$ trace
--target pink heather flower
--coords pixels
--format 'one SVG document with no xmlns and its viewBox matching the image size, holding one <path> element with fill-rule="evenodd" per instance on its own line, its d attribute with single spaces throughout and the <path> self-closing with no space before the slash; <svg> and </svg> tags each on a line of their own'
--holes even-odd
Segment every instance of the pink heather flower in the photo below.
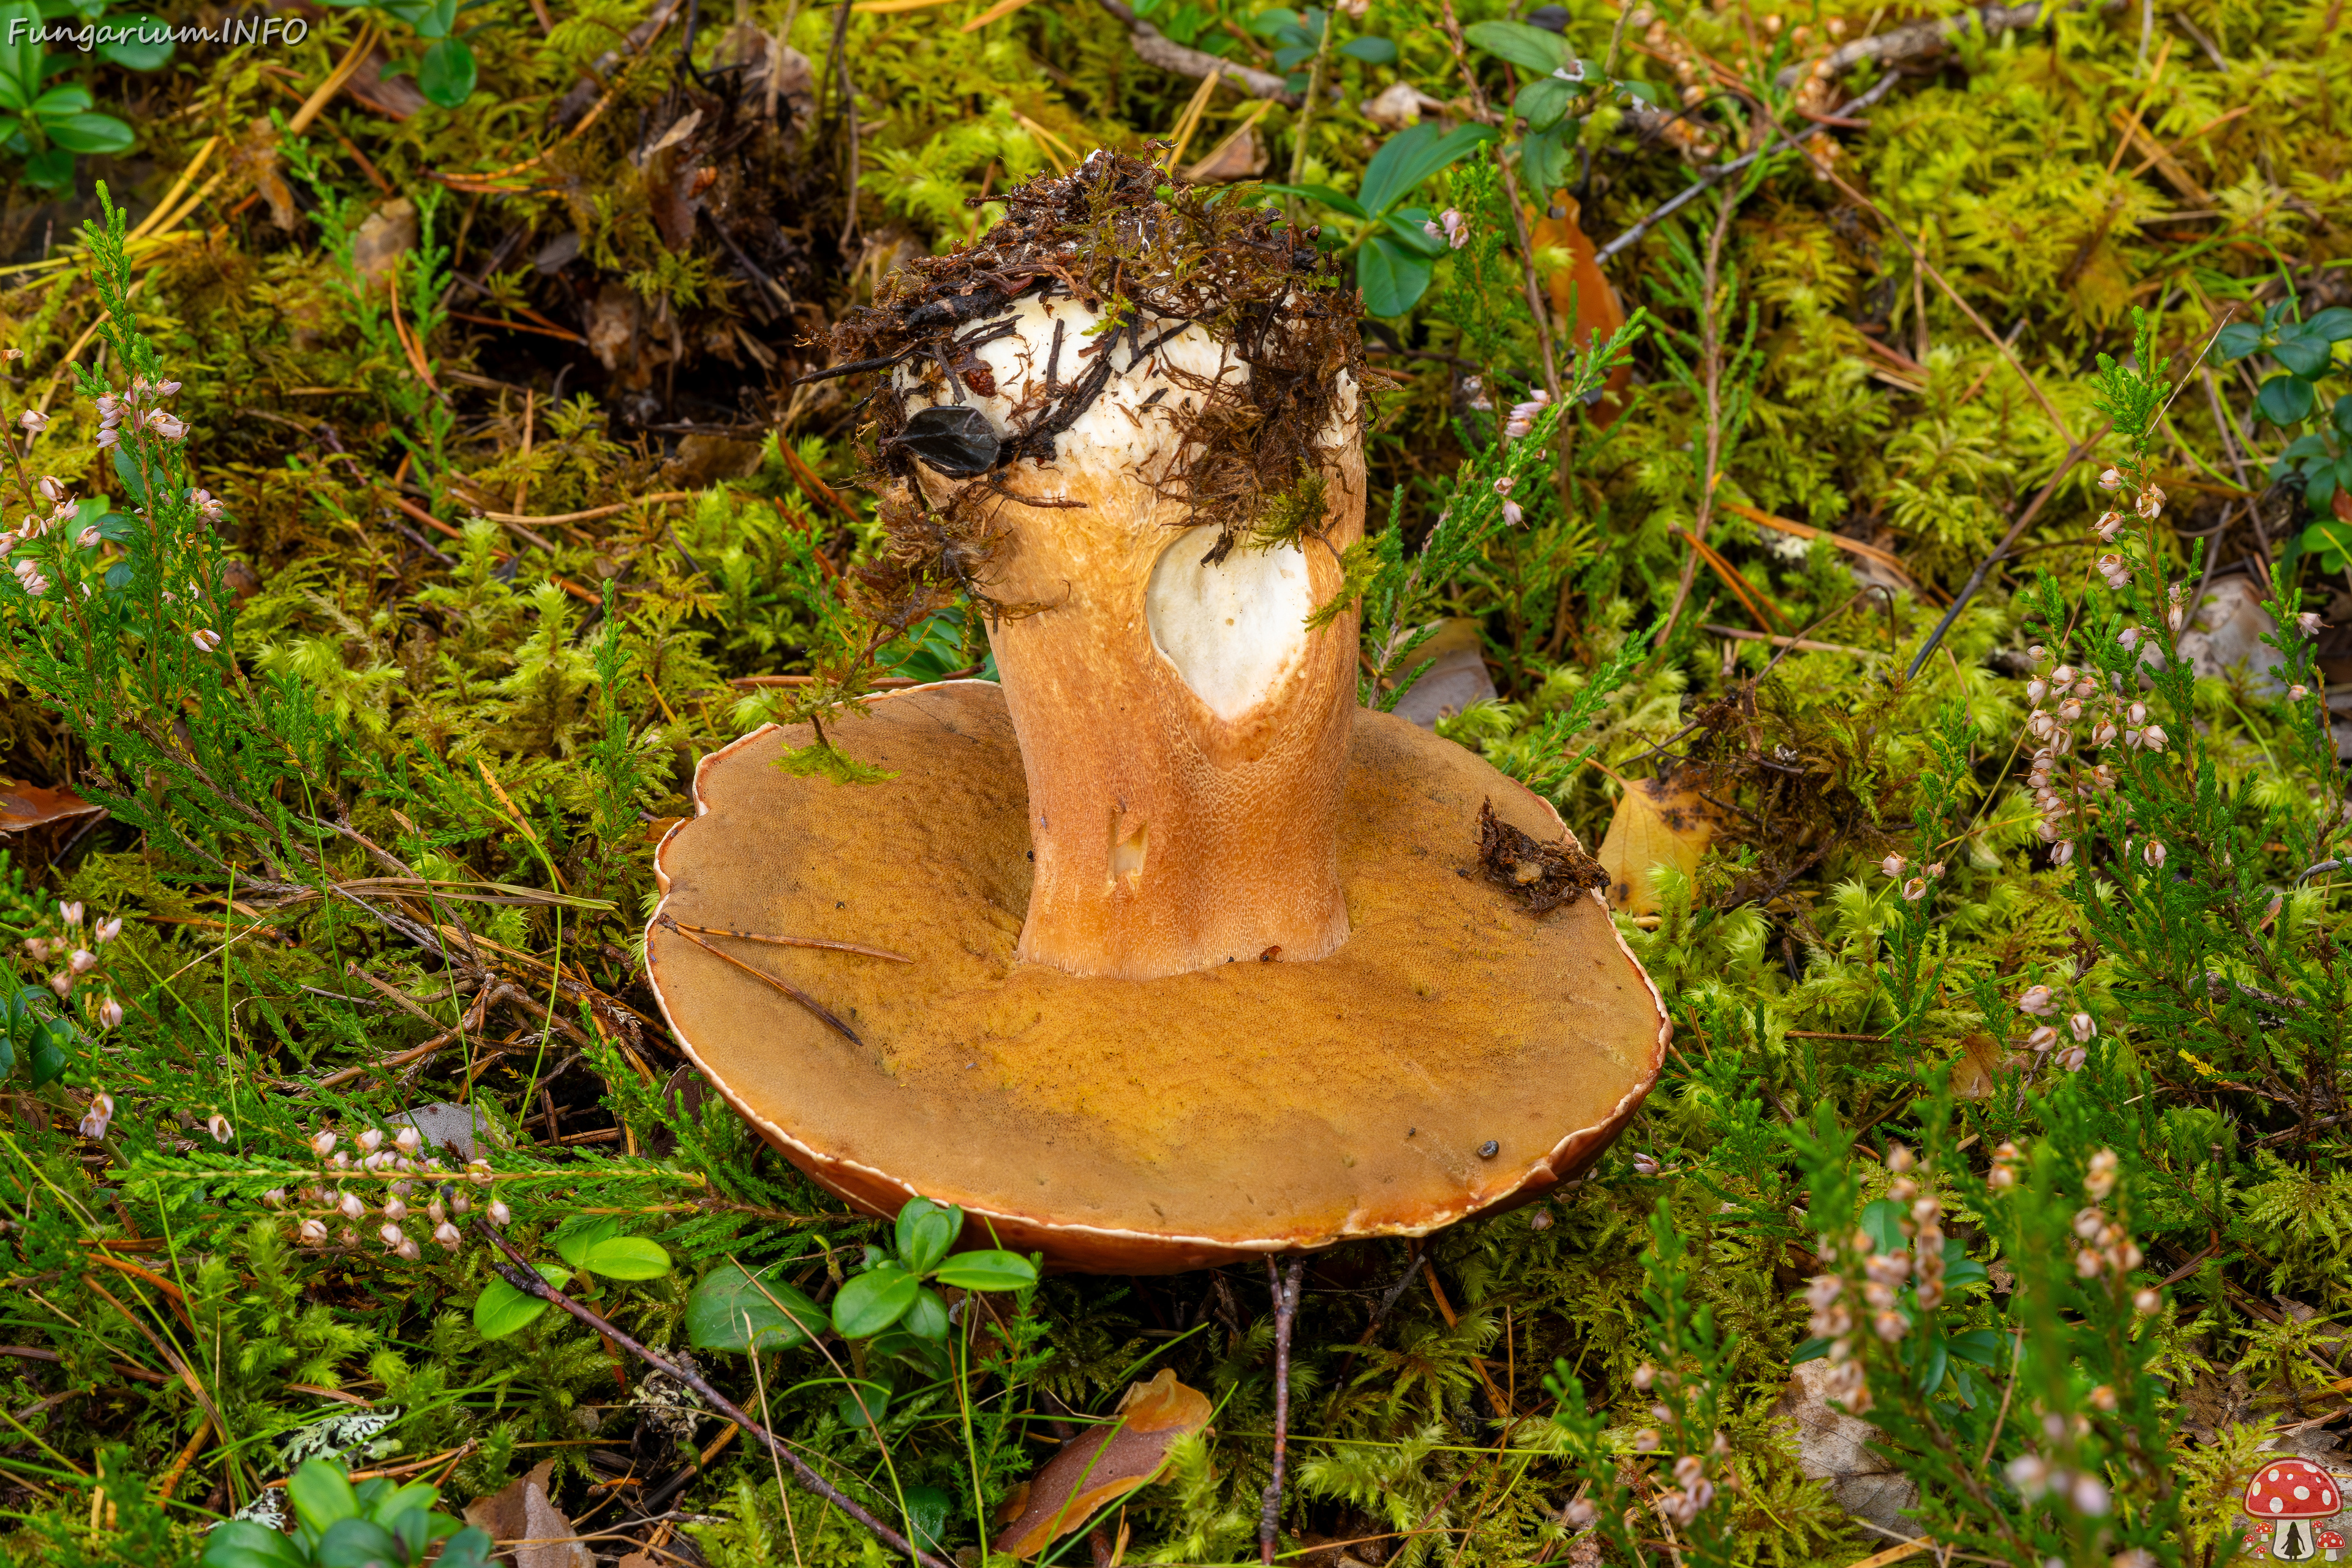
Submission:
<svg viewBox="0 0 2352 1568">
<path fill-rule="evenodd" d="M 1880 862 L 1881 869 L 1890 878 L 1900 877 L 1906 868 L 1906 858 L 1898 854 L 1890 854 Z"/>
<path fill-rule="evenodd" d="M 2324 624 L 2319 615 L 2313 612 L 2305 612 L 2297 616 L 2297 626 L 2302 635 L 2307 638 L 2316 637 Z"/>
<path fill-rule="evenodd" d="M 2141 733 L 2141 745 L 2147 751 L 2160 752 L 2166 749 L 2168 738 L 2160 726 L 2149 725 Z"/>
<path fill-rule="evenodd" d="M 48 579 L 37 570 L 20 571 L 17 574 L 21 586 L 29 596 L 38 598 L 45 595 L 50 585 Z"/>
<path fill-rule="evenodd" d="M 2038 1026 L 2029 1033 L 2024 1043 L 2031 1049 L 2038 1053 L 2048 1050 L 2058 1042 L 2058 1033 L 2053 1027 L 2045 1025 Z"/>
<path fill-rule="evenodd" d="M 78 975 L 87 973 L 97 965 L 98 959 L 96 954 L 85 949 L 77 949 L 68 957 L 68 967 L 71 973 Z"/>
<path fill-rule="evenodd" d="M 166 441 L 177 441 L 184 437 L 187 427 L 184 422 L 171 415 L 161 411 L 152 411 L 146 416 L 147 427 L 154 434 Z"/>
<path fill-rule="evenodd" d="M 2095 1036 L 2097 1031 L 2095 1021 L 2087 1012 L 2076 1012 L 2069 1021 L 2070 1027 L 2077 1042 L 2086 1043 Z"/>
<path fill-rule="evenodd" d="M 1633 1157 L 1633 1163 L 1638 1173 L 1644 1175 L 1657 1175 L 1662 1166 L 1654 1155 L 1646 1152 L 1636 1152 Z"/>
<path fill-rule="evenodd" d="M 2055 1003 L 2054 994 L 2050 986 L 2037 984 L 2027 988 L 2019 997 L 2017 1003 L 2020 1011 L 2034 1016 L 2045 1016 L 2054 1010 Z"/>
<path fill-rule="evenodd" d="M 360 1133 L 355 1140 L 356 1145 L 362 1151 L 372 1154 L 383 1145 L 384 1134 L 379 1130 L 371 1128 Z"/>
<path fill-rule="evenodd" d="M 45 430 L 49 423 L 48 418 L 37 410 L 27 408 L 18 416 L 18 424 L 29 433 L 37 434 Z"/>
<path fill-rule="evenodd" d="M 2153 520 L 2161 510 L 2167 498 L 2161 489 L 2152 485 L 2140 493 L 2137 504 L 2138 514 L 2144 519 Z"/>
<path fill-rule="evenodd" d="M 111 1095 L 103 1090 L 94 1092 L 78 1128 L 79 1134 L 87 1140 L 97 1141 L 105 1136 L 115 1110 L 115 1104 Z"/>
<path fill-rule="evenodd" d="M 2127 564 L 2120 554 L 2109 553 L 2100 557 L 2096 564 L 2096 568 L 2111 590 L 2119 590 L 2130 582 L 2131 576 Z"/>
<path fill-rule="evenodd" d="M 1508 475 L 1496 479 L 1492 487 L 1495 493 L 1499 496 L 1507 496 L 1516 486 L 1516 478 Z"/>
<path fill-rule="evenodd" d="M 308 1247 L 325 1246 L 329 1237 L 328 1227 L 324 1222 L 316 1218 L 303 1220 L 299 1227 L 299 1239 L 301 1245 Z"/>
<path fill-rule="evenodd" d="M 1523 510 L 1517 503 L 1507 500 L 1503 504 L 1502 512 L 1507 526 L 1518 527 L 1523 520 Z"/>
<path fill-rule="evenodd" d="M 1453 249 L 1460 249 L 1465 246 L 1470 237 L 1469 226 L 1464 216 L 1456 210 L 1449 208 L 1441 214 L 1439 223 L 1443 228 L 1443 234 Z"/>
<path fill-rule="evenodd" d="M 1511 438 L 1518 438 L 1529 434 L 1534 421 L 1550 404 L 1550 395 L 1547 389 L 1538 388 L 1532 393 L 1529 400 L 1512 405 L 1505 430 Z"/>
<path fill-rule="evenodd" d="M 191 500 L 198 511 L 208 520 L 218 520 L 225 510 L 224 503 L 201 488 L 192 491 Z"/>
<path fill-rule="evenodd" d="M 422 1145 L 422 1135 L 413 1124 L 401 1126 L 395 1132 L 394 1141 L 400 1152 L 412 1157 L 417 1153 Z"/>
<path fill-rule="evenodd" d="M 53 476 L 45 476 L 37 481 L 37 489 L 40 494 L 54 506 L 63 506 L 68 500 L 68 489 L 66 482 Z"/>
<path fill-rule="evenodd" d="M 61 971 L 50 978 L 49 985 L 61 1000 L 70 996 L 74 982 L 74 975 L 68 971 Z"/>
<path fill-rule="evenodd" d="M 2076 1475 L 2072 1489 L 2071 1500 L 2076 1512 L 2090 1517 L 2105 1516 L 2110 1505 L 2110 1495 L 2107 1488 L 2096 1479 L 2088 1475 Z"/>
<path fill-rule="evenodd" d="M 437 1225 L 433 1233 L 433 1239 L 446 1249 L 454 1253 L 461 1243 L 462 1236 L 456 1226 L 446 1220 Z"/>
<path fill-rule="evenodd" d="M 1944 876 L 1947 868 L 1944 863 L 1931 862 L 1925 868 L 1925 875 L 1929 880 L 1939 879 Z"/>
<path fill-rule="evenodd" d="M 81 924 L 86 913 L 86 907 L 79 900 L 60 904 L 58 912 L 63 923 L 69 927 L 77 927 Z"/>
<path fill-rule="evenodd" d="M 1927 881 L 1920 878 L 1914 878 L 1906 883 L 1902 890 L 1902 897 L 1907 900 L 1916 901 L 1923 898 L 1927 890 Z"/>
<path fill-rule="evenodd" d="M 2095 526 L 2095 531 L 2102 542 L 2111 542 L 2125 521 L 2125 517 L 2120 511 L 2109 510 L 2100 517 Z"/>
<path fill-rule="evenodd" d="M 37 963 L 46 962 L 51 944 L 47 939 L 37 937 L 29 937 L 25 939 L 22 944 Z"/>
<path fill-rule="evenodd" d="M 2151 840 L 2143 850 L 2143 859 L 2149 868 L 2161 869 L 2168 857 L 2166 847 L 2160 840 Z"/>
<path fill-rule="evenodd" d="M 2137 643 L 2145 634 L 2144 628 L 2134 626 L 2122 628 L 2118 635 L 2118 640 L 2127 652 L 2136 648 Z"/>
<path fill-rule="evenodd" d="M 2291 700 L 2299 700 L 2305 699 L 2309 694 L 2308 689 L 2301 684 L 2297 684 L 2289 689 L 2287 694 Z"/>
<path fill-rule="evenodd" d="M 486 1216 L 493 1226 L 503 1227 L 510 1222 L 511 1215 L 508 1205 L 499 1200 L 494 1200 L 485 1207 Z"/>
<path fill-rule="evenodd" d="M 233 1125 L 223 1113 L 214 1112 L 205 1122 L 206 1130 L 216 1142 L 225 1144 L 234 1140 Z"/>
<path fill-rule="evenodd" d="M 218 634 L 207 628 L 199 628 L 190 633 L 191 640 L 200 652 L 208 654 L 215 650 L 220 645 L 221 639 Z"/>
<path fill-rule="evenodd" d="M 2074 847 L 2072 841 L 2059 841 L 2053 846 L 2052 858 L 2054 865 L 2063 866 L 2070 863 L 2074 854 Z"/>
<path fill-rule="evenodd" d="M 2110 467 L 2101 474 L 2096 481 L 2099 488 L 2103 490 L 2112 492 L 2119 489 L 2123 482 L 2123 477 L 2117 469 Z"/>
<path fill-rule="evenodd" d="M 102 426 L 96 437 L 94 444 L 100 448 L 111 447 L 119 444 L 120 431 L 114 426 Z"/>
<path fill-rule="evenodd" d="M 2031 704 L 2038 704 L 2043 700 L 2051 689 L 2049 683 L 2038 678 L 2029 681 L 2025 692 Z"/>
<path fill-rule="evenodd" d="M 322 1131 L 314 1134 L 310 1141 L 310 1146 L 313 1152 L 322 1159 L 332 1152 L 337 1143 L 337 1134 L 329 1131 Z"/>
<path fill-rule="evenodd" d="M 93 933 L 95 941 L 102 945 L 115 940 L 120 934 L 121 927 L 121 917 L 118 916 L 96 926 Z"/>
<path fill-rule="evenodd" d="M 396 1224 L 388 1222 L 380 1226 L 377 1234 L 387 1248 L 396 1250 L 406 1237 L 401 1226 Z"/>
<path fill-rule="evenodd" d="M 362 1217 L 365 1211 L 365 1205 L 355 1193 L 345 1193 L 336 1206 L 347 1219 L 356 1221 Z"/>
<path fill-rule="evenodd" d="M 102 537 L 98 528 L 94 525 L 84 529 L 77 537 L 76 542 L 79 547 L 84 549 L 94 549 L 99 547 L 102 542 Z"/>
<path fill-rule="evenodd" d="M 121 1003 L 115 997 L 110 996 L 100 1002 L 97 1010 L 97 1016 L 101 1026 L 109 1030 L 121 1026 L 125 1014 Z"/>
</svg>

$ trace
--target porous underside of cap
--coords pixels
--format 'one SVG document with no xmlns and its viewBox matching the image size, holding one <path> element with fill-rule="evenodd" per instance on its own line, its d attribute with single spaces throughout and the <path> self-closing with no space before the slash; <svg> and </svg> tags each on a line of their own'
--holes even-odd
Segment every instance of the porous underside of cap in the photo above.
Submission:
<svg viewBox="0 0 2352 1568">
<path fill-rule="evenodd" d="M 839 745 L 896 775 L 884 784 L 838 785 L 772 765 L 804 733 L 764 728 L 704 760 L 696 782 L 698 816 L 671 831 L 656 856 L 665 899 L 648 935 L 649 976 L 676 1034 L 712 1084 L 803 1170 L 856 1205 L 890 1214 L 912 1193 L 962 1206 L 1005 1244 L 1081 1271 L 1164 1272 L 1362 1237 L 1416 1234 L 1537 1195 L 1586 1168 L 1631 1116 L 1660 1068 L 1669 1028 L 1657 995 L 1594 895 L 1537 919 L 1476 873 L 1480 804 L 1541 839 L 1562 832 L 1549 805 L 1467 751 L 1387 714 L 1357 715 L 1339 846 L 1352 935 L 1334 955 L 1305 964 L 1249 952 L 1210 970 L 1145 981 L 1082 978 L 1013 959 L 1029 889 L 1024 772 L 996 685 L 967 680 L 890 694 L 828 730 Z M 681 925 L 851 942 L 904 954 L 912 963 L 700 934 L 698 940 L 808 993 L 858 1037 L 856 1045 L 785 994 L 667 928 Z"/>
</svg>

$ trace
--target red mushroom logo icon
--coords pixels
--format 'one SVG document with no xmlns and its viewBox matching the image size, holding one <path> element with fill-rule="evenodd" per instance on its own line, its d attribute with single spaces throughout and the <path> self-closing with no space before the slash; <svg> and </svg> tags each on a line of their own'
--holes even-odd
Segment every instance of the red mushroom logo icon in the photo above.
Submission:
<svg viewBox="0 0 2352 1568">
<path fill-rule="evenodd" d="M 2336 1513 L 2342 1500 L 2336 1478 L 2325 1468 L 2304 1459 L 2276 1459 L 2263 1466 L 2248 1483 L 2243 1500 L 2244 1512 L 2259 1524 L 2272 1525 L 2271 1553 L 2279 1562 L 2304 1562 L 2316 1557 L 2322 1546 L 2314 1522 Z M 2341 1537 L 2329 1531 L 2331 1560 L 2341 1548 Z"/>
<path fill-rule="evenodd" d="M 2327 1562 L 2336 1562 L 2346 1544 L 2345 1537 L 2339 1531 L 2333 1529 L 2325 1529 L 2318 1533 L 2317 1545 L 2324 1552 Z"/>
</svg>

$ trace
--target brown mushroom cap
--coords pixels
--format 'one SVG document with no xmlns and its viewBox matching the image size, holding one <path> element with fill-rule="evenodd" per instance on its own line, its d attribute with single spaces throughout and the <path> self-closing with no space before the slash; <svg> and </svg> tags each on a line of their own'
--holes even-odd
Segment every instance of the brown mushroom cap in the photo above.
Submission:
<svg viewBox="0 0 2352 1568">
<path fill-rule="evenodd" d="M 765 728 L 706 758 L 696 778 L 698 816 L 671 831 L 656 856 L 665 899 L 647 937 L 649 977 L 676 1035 L 713 1085 L 805 1173 L 867 1212 L 889 1215 L 911 1194 L 961 1205 L 1003 1246 L 1044 1252 L 1055 1267 L 1100 1272 L 1166 1272 L 1360 1237 L 1414 1235 L 1531 1198 L 1587 1168 L 1633 1112 L 1660 1067 L 1669 1030 L 1660 1001 L 1594 894 L 1538 919 L 1475 874 L 1481 803 L 1541 839 L 1563 831 L 1547 804 L 1468 752 L 1387 714 L 1356 716 L 1340 820 L 1339 863 L 1353 936 L 1332 955 L 1302 964 L 1246 952 L 1214 968 L 1147 980 L 1086 978 L 1014 958 L 1031 884 L 1024 769 L 1002 693 L 993 683 L 963 680 L 877 698 L 835 731 L 856 753 L 897 775 L 883 784 L 842 787 L 772 765 L 802 733 Z M 709 928 L 860 943 L 914 962 L 761 944 L 706 933 Z M 795 985 L 846 1025 L 853 1042 L 739 963 Z"/>
</svg>

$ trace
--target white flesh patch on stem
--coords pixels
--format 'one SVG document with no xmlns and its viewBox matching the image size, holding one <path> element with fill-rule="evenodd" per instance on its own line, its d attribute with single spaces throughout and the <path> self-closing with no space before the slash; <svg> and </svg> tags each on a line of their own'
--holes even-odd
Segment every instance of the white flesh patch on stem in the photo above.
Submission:
<svg viewBox="0 0 2352 1568">
<path fill-rule="evenodd" d="M 1185 530 L 1158 557 L 1146 595 L 1146 616 L 1155 645 L 1204 704 L 1223 720 L 1235 720 L 1270 697 L 1305 657 L 1308 641 L 1304 622 L 1314 607 L 1306 555 L 1295 543 L 1265 552 L 1236 547 L 1219 566 L 1203 565 L 1201 558 L 1216 543 L 1218 529 L 1204 525 Z"/>
</svg>

